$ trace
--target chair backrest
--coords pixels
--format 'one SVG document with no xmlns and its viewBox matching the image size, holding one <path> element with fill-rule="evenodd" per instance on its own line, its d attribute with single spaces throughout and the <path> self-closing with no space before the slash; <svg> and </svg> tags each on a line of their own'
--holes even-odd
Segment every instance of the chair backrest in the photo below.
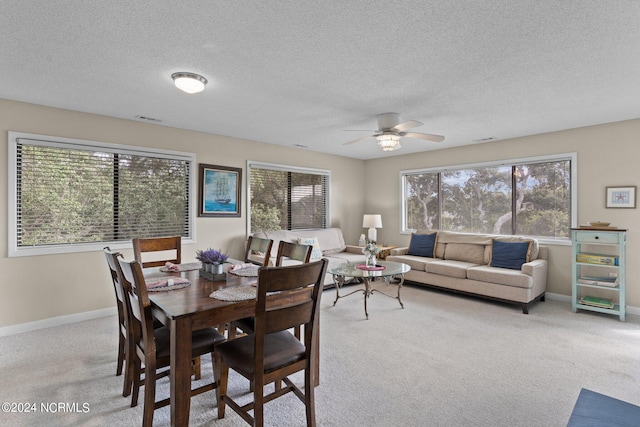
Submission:
<svg viewBox="0 0 640 427">
<path fill-rule="evenodd" d="M 179 264 L 181 263 L 181 236 L 172 236 L 168 237 L 142 238 L 133 238 L 133 247 L 135 260 L 142 264 L 142 268 L 164 266 L 168 262 Z M 162 252 L 174 251 L 175 256 L 169 255 L 169 259 L 155 259 L 151 261 L 143 261 L 143 253 L 156 252 Z"/>
<path fill-rule="evenodd" d="M 120 267 L 116 258 L 122 255 L 118 252 L 111 251 L 109 247 L 105 247 L 103 250 L 108 264 L 116 298 L 117 305 L 119 317 L 120 317 L 123 310 L 123 305 L 125 302 L 125 297 L 123 288 L 119 278 L 119 271 Z"/>
<path fill-rule="evenodd" d="M 155 354 L 155 339 L 151 306 L 142 270 L 141 264 L 136 260 L 129 262 L 118 259 L 123 278 L 122 282 L 124 291 L 129 301 L 131 328 L 134 342 L 138 345 L 143 341 L 144 351 L 150 354 Z"/>
<path fill-rule="evenodd" d="M 270 257 L 273 244 L 273 240 L 249 236 L 247 242 L 245 257 L 244 261 L 263 266 L 268 266 Z"/>
<path fill-rule="evenodd" d="M 280 241 L 276 258 L 276 266 L 281 266 L 284 258 L 302 262 L 303 263 L 308 263 L 310 259 L 313 247 L 309 245 L 298 244 L 284 241 Z"/>
<path fill-rule="evenodd" d="M 128 308 L 129 304 L 122 284 L 122 275 L 118 261 L 118 257 L 123 256 L 118 252 L 111 251 L 109 247 L 105 247 L 103 250 L 108 264 L 115 292 L 118 315 L 120 325 L 124 326 L 125 330 L 128 330 L 129 317 L 130 309 Z"/>
<path fill-rule="evenodd" d="M 304 326 L 304 337 L 307 359 L 315 349 L 314 331 L 318 328 L 319 303 L 328 262 L 325 258 L 310 263 L 279 267 L 261 267 L 258 272 L 257 299 L 255 317 L 255 331 L 254 335 L 256 356 L 256 372 L 262 372 L 264 367 L 264 340 L 266 334 L 283 331 L 300 326 Z"/>
</svg>

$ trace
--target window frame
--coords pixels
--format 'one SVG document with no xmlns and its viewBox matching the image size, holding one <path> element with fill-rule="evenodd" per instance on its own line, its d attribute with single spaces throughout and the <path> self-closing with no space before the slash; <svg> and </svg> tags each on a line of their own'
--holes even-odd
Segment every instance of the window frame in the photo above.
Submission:
<svg viewBox="0 0 640 427">
<path fill-rule="evenodd" d="M 184 161 L 190 163 L 188 181 L 189 189 L 188 212 L 189 220 L 188 235 L 182 238 L 183 244 L 191 244 L 196 242 L 195 233 L 196 210 L 194 201 L 196 180 L 194 169 L 196 165 L 196 157 L 194 153 L 118 144 L 79 139 L 19 132 L 8 131 L 8 257 L 32 256 L 96 251 L 100 251 L 107 245 L 113 249 L 132 249 L 132 240 L 120 240 L 85 243 L 72 243 L 37 246 L 27 246 L 19 247 L 17 238 L 18 228 L 17 202 L 18 198 L 17 165 L 17 146 L 20 139 L 29 140 L 32 145 L 38 145 L 47 147 L 103 151 L 113 153 L 161 158 Z"/>
<path fill-rule="evenodd" d="M 577 152 L 570 152 L 540 156 L 509 159 L 476 163 L 462 164 L 406 170 L 399 171 L 400 225 L 399 223 L 400 234 L 410 234 L 416 230 L 406 228 L 407 218 L 406 193 L 405 176 L 420 173 L 440 173 L 458 170 L 476 169 L 481 168 L 512 166 L 526 164 L 530 164 L 559 161 L 570 161 L 570 171 L 571 175 L 570 180 L 570 228 L 576 227 L 577 221 L 577 210 L 578 202 L 577 198 L 578 190 L 577 163 Z M 543 244 L 567 246 L 571 244 L 570 238 L 563 240 L 538 237 L 538 241 Z"/>
<path fill-rule="evenodd" d="M 306 167 L 271 163 L 265 162 L 247 160 L 247 174 L 246 178 L 247 186 L 246 194 L 247 218 L 246 228 L 248 236 L 253 234 L 253 230 L 251 228 L 251 172 L 252 168 L 268 169 L 278 171 L 319 175 L 323 175 L 327 177 L 327 186 L 325 194 L 326 199 L 325 202 L 325 219 L 326 217 L 325 228 L 330 227 L 331 221 L 330 210 L 331 190 L 331 170 Z M 295 229 L 299 230 L 303 229 Z"/>
</svg>

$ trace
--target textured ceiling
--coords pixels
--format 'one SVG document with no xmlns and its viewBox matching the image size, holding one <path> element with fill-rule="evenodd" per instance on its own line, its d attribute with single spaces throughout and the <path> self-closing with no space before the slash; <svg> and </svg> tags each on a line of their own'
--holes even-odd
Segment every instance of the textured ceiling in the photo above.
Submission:
<svg viewBox="0 0 640 427">
<path fill-rule="evenodd" d="M 640 1 L 601 0 L 403 1 L 354 0 L 290 1 L 260 0 L 228 1 L 97 0 L 57 1 L 3 0 L 0 6 L 0 97 L 132 120 L 139 116 L 159 119 L 163 125 L 281 145 L 363 159 L 368 159 L 471 144 L 485 138 L 504 139 L 640 117 Z M 346 146 L 342 143 L 369 134 L 344 129 L 377 129 L 376 114 L 397 111 L 403 120 L 420 120 L 424 125 L 412 131 L 445 135 L 444 143 L 402 138 L 401 150 L 384 154 L 373 139 Z M 204 92 L 189 96 L 173 87 L 170 75 L 177 71 L 192 71 L 210 80 Z"/>
</svg>

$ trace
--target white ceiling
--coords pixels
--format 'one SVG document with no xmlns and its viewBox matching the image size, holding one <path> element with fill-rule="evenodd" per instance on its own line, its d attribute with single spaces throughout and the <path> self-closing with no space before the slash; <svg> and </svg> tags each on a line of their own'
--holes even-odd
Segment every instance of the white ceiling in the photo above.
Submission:
<svg viewBox="0 0 640 427">
<path fill-rule="evenodd" d="M 366 159 L 472 144 L 483 138 L 505 139 L 640 117 L 640 0 L 448 0 L 330 0 L 312 1 L 290 0 L 197 1 L 129 0 L 3 0 L 0 7 L 0 97 L 132 120 L 138 115 L 158 119 L 163 125 L 287 146 L 304 145 L 302 149 Z M 401 150 L 385 154 L 372 139 L 346 146 L 342 143 L 369 134 L 344 129 L 377 129 L 376 114 L 397 111 L 403 120 L 420 120 L 424 125 L 411 131 L 445 135 L 444 143 L 402 138 Z M 190 70 L 209 79 L 205 92 L 189 96 L 172 86 L 171 73 Z"/>
</svg>

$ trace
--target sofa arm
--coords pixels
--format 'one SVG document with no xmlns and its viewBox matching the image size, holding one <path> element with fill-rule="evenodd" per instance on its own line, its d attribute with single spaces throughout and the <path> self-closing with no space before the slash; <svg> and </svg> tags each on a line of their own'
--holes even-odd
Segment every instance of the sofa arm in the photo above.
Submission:
<svg viewBox="0 0 640 427">
<path fill-rule="evenodd" d="M 547 260 L 541 259 L 537 259 L 530 262 L 523 264 L 521 268 L 522 273 L 526 274 L 530 276 L 544 274 L 546 278 L 547 263 L 548 264 Z"/>
<path fill-rule="evenodd" d="M 390 254 L 391 255 L 406 255 L 408 251 L 408 247 L 398 247 L 400 248 L 391 249 Z"/>
<path fill-rule="evenodd" d="M 352 245 L 346 245 L 346 247 L 345 252 L 359 254 L 363 254 L 362 249 L 363 251 L 363 247 Z"/>
</svg>

